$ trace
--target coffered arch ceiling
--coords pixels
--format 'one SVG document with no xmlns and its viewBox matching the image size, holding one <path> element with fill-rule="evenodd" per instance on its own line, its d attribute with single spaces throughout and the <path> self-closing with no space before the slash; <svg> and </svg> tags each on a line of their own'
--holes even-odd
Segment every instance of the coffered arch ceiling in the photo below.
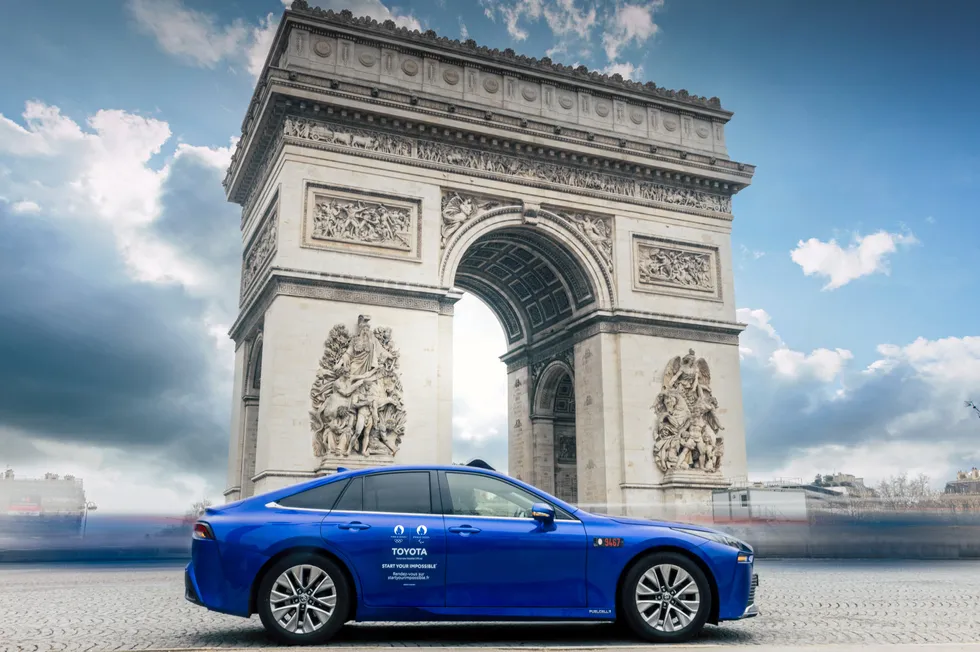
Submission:
<svg viewBox="0 0 980 652">
<path fill-rule="evenodd" d="M 503 326 L 509 344 L 528 343 L 558 328 L 571 318 L 596 305 L 596 292 L 582 266 L 566 248 L 549 236 L 528 228 L 515 227 L 497 230 L 481 236 L 467 248 L 456 271 L 455 285 L 476 295 L 494 311 Z"/>
</svg>

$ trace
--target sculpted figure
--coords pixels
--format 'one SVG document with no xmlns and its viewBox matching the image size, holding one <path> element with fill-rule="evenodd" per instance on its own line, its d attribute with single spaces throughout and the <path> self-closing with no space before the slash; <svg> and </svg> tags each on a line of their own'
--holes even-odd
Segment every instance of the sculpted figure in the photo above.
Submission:
<svg viewBox="0 0 980 652">
<path fill-rule="evenodd" d="M 325 350 L 311 393 L 313 408 L 310 413 L 314 453 L 320 458 L 328 455 L 345 456 L 355 455 L 366 456 L 377 454 L 395 455 L 404 432 L 405 420 L 401 383 L 398 377 L 398 354 L 393 346 L 390 329 L 380 327 L 372 332 L 369 316 L 361 315 L 353 335 L 342 325 L 335 326 L 324 346 Z"/>
<path fill-rule="evenodd" d="M 454 192 L 443 196 L 441 212 L 442 213 L 441 242 L 443 247 L 462 225 L 477 215 L 500 205 L 497 201 L 481 201 L 475 198 Z"/>
<path fill-rule="evenodd" d="M 678 356 L 669 361 L 664 371 L 662 388 L 654 405 L 657 415 L 655 431 L 654 460 L 662 471 L 694 469 L 710 473 L 719 471 L 724 448 L 722 438 L 717 435 L 723 428 L 717 416 L 718 402 L 711 392 L 711 376 L 706 360 L 697 358 L 692 348 L 684 357 Z"/>
</svg>

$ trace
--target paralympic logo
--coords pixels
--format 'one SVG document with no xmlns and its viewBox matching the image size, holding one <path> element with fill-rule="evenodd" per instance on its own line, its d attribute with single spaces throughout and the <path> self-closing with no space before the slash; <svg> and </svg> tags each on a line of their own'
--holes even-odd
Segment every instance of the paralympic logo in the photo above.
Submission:
<svg viewBox="0 0 980 652">
<path fill-rule="evenodd" d="M 424 525 L 419 525 L 416 530 L 417 535 L 419 536 L 423 536 L 427 534 L 427 527 Z"/>
</svg>

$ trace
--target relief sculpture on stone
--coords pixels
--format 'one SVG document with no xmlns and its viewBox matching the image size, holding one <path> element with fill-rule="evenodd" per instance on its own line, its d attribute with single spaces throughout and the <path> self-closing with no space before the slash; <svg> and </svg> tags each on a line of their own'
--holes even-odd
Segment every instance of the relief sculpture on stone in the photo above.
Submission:
<svg viewBox="0 0 980 652">
<path fill-rule="evenodd" d="M 708 365 L 704 358 L 697 358 L 692 348 L 684 357 L 677 356 L 670 360 L 665 368 L 662 387 L 655 404 L 656 416 L 654 455 L 657 466 L 663 472 L 675 470 L 698 470 L 711 473 L 719 472 L 724 450 L 724 442 L 720 432 L 723 428 L 717 418 L 718 403 L 711 390 L 711 377 Z"/>
<path fill-rule="evenodd" d="M 372 328 L 369 315 L 360 315 L 353 335 L 344 324 L 334 325 L 324 345 L 324 351 L 311 392 L 313 409 L 310 413 L 314 454 L 319 458 L 331 458 L 384 456 L 392 457 L 397 453 L 405 428 L 405 413 L 399 371 L 399 352 L 393 347 L 391 328 Z"/>
<path fill-rule="evenodd" d="M 442 205 L 441 246 L 444 248 L 449 239 L 469 220 L 486 211 L 499 206 L 499 202 L 491 201 L 483 201 L 476 197 L 456 192 L 443 193 Z"/>
<path fill-rule="evenodd" d="M 646 284 L 665 284 L 694 289 L 715 290 L 712 275 L 711 254 L 706 252 L 695 252 L 645 244 L 638 247 L 639 257 L 638 263 L 639 281 Z"/>
<path fill-rule="evenodd" d="M 558 213 L 573 224 L 599 252 L 605 265 L 612 270 L 613 264 L 613 253 L 612 222 L 610 218 L 576 213 Z"/>
<path fill-rule="evenodd" d="M 355 201 L 317 195 L 314 208 L 312 238 L 317 239 L 352 242 L 410 251 L 412 247 L 411 242 L 412 216 L 410 211 L 404 208 L 388 206 L 378 202 L 356 200 Z"/>
<path fill-rule="evenodd" d="M 241 281 L 240 297 L 243 299 L 258 275 L 275 252 L 277 244 L 277 236 L 278 212 L 273 208 L 260 227 L 258 233 L 248 246 L 244 254 Z"/>
<path fill-rule="evenodd" d="M 299 138 L 312 141 L 345 146 L 351 148 L 405 156 L 412 156 L 412 145 L 409 139 L 389 135 L 384 133 L 327 124 L 323 122 L 287 116 L 283 127 L 285 136 Z"/>
</svg>

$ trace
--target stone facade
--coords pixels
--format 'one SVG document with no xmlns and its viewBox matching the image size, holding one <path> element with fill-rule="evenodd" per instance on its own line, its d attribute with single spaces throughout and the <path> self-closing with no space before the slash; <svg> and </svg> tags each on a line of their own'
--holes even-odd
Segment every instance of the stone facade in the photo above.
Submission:
<svg viewBox="0 0 980 652">
<path fill-rule="evenodd" d="M 716 101 L 516 56 L 297 4 L 286 12 L 249 109 L 225 183 L 229 199 L 242 205 L 243 261 L 240 314 L 230 333 L 238 348 L 227 498 L 234 499 L 344 467 L 452 461 L 452 306 L 466 290 L 481 298 L 498 315 L 507 339 L 509 473 L 574 502 L 610 512 L 641 515 L 672 510 L 678 502 L 703 504 L 711 490 L 746 472 L 742 415 L 731 254 L 732 196 L 750 182 L 754 168 L 728 158 L 723 131 L 731 115 Z"/>
</svg>

